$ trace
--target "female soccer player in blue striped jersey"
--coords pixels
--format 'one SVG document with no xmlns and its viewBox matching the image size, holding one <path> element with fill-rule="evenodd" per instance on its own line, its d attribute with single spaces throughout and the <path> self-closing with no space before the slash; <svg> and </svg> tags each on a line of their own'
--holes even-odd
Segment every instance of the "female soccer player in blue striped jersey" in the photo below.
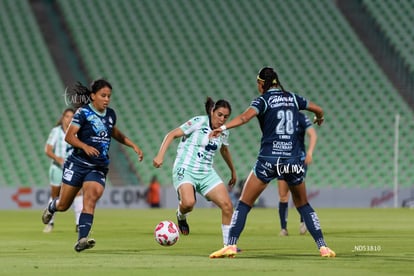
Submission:
<svg viewBox="0 0 414 276">
<path fill-rule="evenodd" d="M 78 108 L 67 131 L 65 141 L 72 145 L 74 149 L 72 154 L 66 160 L 64 165 L 61 190 L 59 197 L 54 199 L 43 212 L 42 219 L 43 223 L 47 224 L 50 220 L 55 212 L 60 211 L 66 211 L 71 205 L 76 195 L 82 187 L 83 191 L 83 209 L 79 219 L 79 227 L 78 240 L 75 245 L 74 249 L 78 252 L 91 248 L 95 245 L 95 240 L 88 238 L 93 222 L 96 204 L 102 195 L 104 191 L 109 162 L 109 158 L 108 153 L 112 137 L 119 142 L 130 147 L 137 153 L 140 162 L 143 158 L 143 154 L 140 148 L 122 133 L 116 126 L 116 115 L 114 110 L 108 107 L 112 93 L 112 87 L 110 83 L 103 79 L 98 79 L 93 82 L 90 89 L 78 83 L 73 89 L 75 95 L 82 107 Z"/>
<path fill-rule="evenodd" d="M 315 148 L 317 139 L 317 135 L 316 131 L 313 127 L 312 123 L 308 117 L 303 113 L 299 112 L 297 131 L 298 133 L 297 138 L 299 142 L 298 145 L 300 146 L 305 169 L 304 178 L 305 178 L 308 166 L 312 161 L 314 148 Z M 289 189 L 288 185 L 281 175 L 277 181 L 278 186 L 279 200 L 279 213 L 280 223 L 281 227 L 280 236 L 288 236 L 287 223 L 288 206 L 289 196 Z M 300 219 L 300 223 L 299 234 L 304 235 L 307 231 L 302 215 Z M 306 150 L 305 143 L 305 135 L 307 135 L 309 139 L 309 144 Z"/>
<path fill-rule="evenodd" d="M 52 161 L 49 170 L 49 179 L 51 190 L 51 200 L 58 197 L 60 191 L 64 161 L 74 148 L 65 141 L 65 133 L 73 117 L 74 111 L 72 108 L 66 108 L 55 127 L 50 132 L 45 147 L 45 153 Z M 82 195 L 80 192 L 75 198 L 73 204 L 76 228 L 77 230 L 80 215 L 82 208 Z M 53 229 L 54 225 L 54 216 L 42 231 L 49 234 Z"/>
<path fill-rule="evenodd" d="M 196 202 L 195 191 L 203 196 L 208 200 L 213 202 L 222 210 L 222 226 L 223 244 L 227 244 L 229 227 L 233 211 L 233 206 L 227 190 L 222 180 L 213 167 L 213 159 L 218 149 L 227 164 L 231 172 L 231 178 L 228 185 L 233 186 L 236 182 L 236 173 L 228 146 L 229 131 L 224 131 L 216 138 L 209 140 L 208 136 L 212 129 L 218 128 L 226 122 L 231 113 L 231 106 L 226 100 L 219 100 L 215 103 L 209 96 L 204 106 L 208 115 L 193 117 L 179 127 L 169 132 L 165 137 L 161 145 L 158 153 L 153 160 L 153 164 L 157 169 L 163 164 L 164 156 L 168 148 L 174 139 L 180 138 L 177 153 L 172 172 L 173 176 L 173 184 L 178 194 L 179 202 L 177 213 L 177 219 L 180 232 L 184 235 L 188 235 L 190 230 L 186 218 L 188 213 L 192 211 Z"/>
<path fill-rule="evenodd" d="M 304 182 L 304 162 L 301 156 L 298 137 L 297 128 L 299 110 L 306 109 L 316 114 L 315 123 L 322 124 L 324 114 L 322 108 L 300 96 L 284 90 L 273 68 L 266 67 L 261 69 L 257 78 L 257 86 L 260 96 L 253 101 L 248 109 L 226 124 L 212 131 L 209 137 L 215 137 L 227 129 L 236 127 L 245 124 L 254 117 L 258 118 L 262 134 L 260 151 L 255 165 L 245 183 L 232 219 L 227 246 L 210 254 L 210 258 L 235 257 L 237 250 L 236 244 L 245 225 L 247 216 L 256 200 L 271 181 L 281 176 L 288 183 L 295 206 L 303 218 L 309 232 L 315 240 L 321 256 L 326 257 L 334 257 L 335 253 L 325 243 L 317 214 L 307 201 L 306 190 Z"/>
</svg>

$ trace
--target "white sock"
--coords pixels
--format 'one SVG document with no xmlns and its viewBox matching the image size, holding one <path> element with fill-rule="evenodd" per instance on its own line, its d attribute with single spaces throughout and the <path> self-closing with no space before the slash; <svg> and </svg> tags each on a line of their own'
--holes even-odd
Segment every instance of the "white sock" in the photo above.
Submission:
<svg viewBox="0 0 414 276">
<path fill-rule="evenodd" d="M 81 196 L 76 196 L 73 202 L 73 207 L 75 215 L 75 221 L 76 225 L 79 225 L 79 218 L 83 208 L 83 195 L 79 195 Z"/>
<path fill-rule="evenodd" d="M 228 243 L 229 231 L 231 227 L 231 225 L 226 225 L 222 224 L 222 230 L 223 240 L 223 244 L 226 246 Z"/>
<path fill-rule="evenodd" d="M 56 212 L 55 212 L 52 217 L 52 218 L 48 224 L 54 224 L 54 223 Z"/>
</svg>

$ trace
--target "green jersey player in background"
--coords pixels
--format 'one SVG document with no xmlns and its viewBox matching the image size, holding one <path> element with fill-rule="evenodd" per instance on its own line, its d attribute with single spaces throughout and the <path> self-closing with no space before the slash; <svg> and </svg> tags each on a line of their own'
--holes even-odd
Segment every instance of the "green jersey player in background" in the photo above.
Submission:
<svg viewBox="0 0 414 276">
<path fill-rule="evenodd" d="M 49 182 L 51 190 L 50 197 L 50 201 L 55 198 L 58 197 L 60 192 L 64 161 L 70 154 L 73 149 L 73 147 L 66 142 L 65 137 L 66 131 L 73 117 L 75 111 L 71 108 L 66 108 L 63 112 L 55 127 L 50 132 L 45 147 L 45 153 L 52 161 L 49 170 Z M 75 216 L 76 232 L 78 229 L 79 219 L 83 204 L 83 198 L 81 192 L 74 198 L 73 207 Z M 48 233 L 52 232 L 54 225 L 54 216 L 45 227 L 43 231 L 44 233 Z"/>
</svg>

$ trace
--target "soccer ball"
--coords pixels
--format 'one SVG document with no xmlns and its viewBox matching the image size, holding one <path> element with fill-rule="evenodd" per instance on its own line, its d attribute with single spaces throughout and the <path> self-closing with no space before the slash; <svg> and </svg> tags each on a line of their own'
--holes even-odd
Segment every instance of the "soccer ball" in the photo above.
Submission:
<svg viewBox="0 0 414 276">
<path fill-rule="evenodd" d="M 165 220 L 166 221 L 161 221 L 156 227 L 154 231 L 154 235 L 156 242 L 163 246 L 171 246 L 175 244 L 178 240 L 179 238 L 179 231 L 175 223 L 171 221 Z"/>
</svg>

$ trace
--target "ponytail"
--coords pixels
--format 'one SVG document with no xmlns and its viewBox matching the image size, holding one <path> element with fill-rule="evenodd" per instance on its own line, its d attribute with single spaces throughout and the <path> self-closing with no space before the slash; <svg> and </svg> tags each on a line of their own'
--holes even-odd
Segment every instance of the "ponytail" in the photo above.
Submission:
<svg viewBox="0 0 414 276">
<path fill-rule="evenodd" d="M 213 112 L 219 108 L 221 107 L 226 108 L 228 108 L 231 115 L 232 108 L 231 110 L 231 106 L 229 102 L 223 99 L 221 99 L 216 102 L 213 101 L 211 97 L 207 97 L 205 104 L 205 109 L 207 113 L 208 116 L 210 116 L 210 114 L 213 110 Z"/>
<path fill-rule="evenodd" d="M 69 100 L 70 104 L 76 109 L 92 102 L 91 97 L 90 98 L 91 93 L 95 93 L 101 89 L 105 87 L 112 89 L 112 88 L 111 84 L 107 81 L 103 79 L 97 79 L 91 83 L 91 87 L 90 89 L 79 82 L 76 83 L 72 86 L 67 88 L 66 93 L 67 100 Z"/>
<path fill-rule="evenodd" d="M 278 86 L 283 90 L 281 91 L 285 91 L 282 85 L 279 80 L 278 76 L 276 72 L 273 68 L 269 67 L 263 67 L 259 72 L 257 79 L 264 82 L 263 87 L 263 91 L 267 91 L 273 86 Z"/>
</svg>

